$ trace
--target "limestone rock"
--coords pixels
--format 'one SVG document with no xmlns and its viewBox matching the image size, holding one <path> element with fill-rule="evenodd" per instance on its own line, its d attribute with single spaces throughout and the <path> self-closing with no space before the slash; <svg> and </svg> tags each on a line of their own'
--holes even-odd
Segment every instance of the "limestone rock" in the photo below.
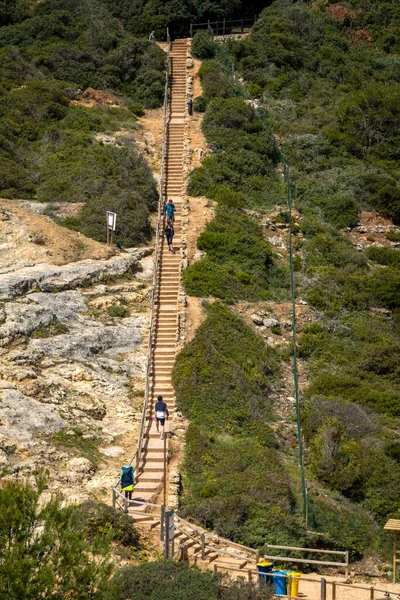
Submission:
<svg viewBox="0 0 400 600">
<path fill-rule="evenodd" d="M 11 299 L 29 292 L 38 288 L 42 291 L 61 291 L 79 285 L 86 284 L 99 279 L 105 275 L 116 276 L 122 275 L 135 265 L 145 256 L 152 253 L 152 249 L 148 248 L 133 249 L 123 255 L 114 257 L 104 261 L 98 261 L 90 259 L 76 262 L 61 267 L 45 263 L 19 269 L 2 275 L 0 286 L 0 299 Z"/>
<path fill-rule="evenodd" d="M 69 482 L 79 482 L 85 480 L 90 480 L 93 476 L 95 472 L 94 465 L 89 460 L 82 457 L 78 457 L 72 459 L 67 462 L 67 466 L 68 470 L 67 474 Z"/>
<path fill-rule="evenodd" d="M 67 422 L 61 417 L 57 409 L 54 405 L 48 404 L 44 405 L 31 398 L 24 396 L 20 391 L 9 389 L 0 391 L 0 434 L 12 442 L 18 445 L 22 443 L 31 441 L 33 436 L 40 434 L 54 434 L 62 428 L 66 426 Z"/>
<path fill-rule="evenodd" d="M 124 450 L 123 448 L 116 446 L 110 446 L 112 447 L 104 448 L 100 449 L 100 452 L 106 456 L 115 458 L 123 455 L 125 451 Z"/>
<path fill-rule="evenodd" d="M 263 317 L 260 315 L 254 314 L 250 316 L 254 324 L 258 326 L 262 326 L 263 324 Z"/>
<path fill-rule="evenodd" d="M 279 325 L 279 321 L 277 319 L 271 318 L 266 318 L 268 319 L 263 319 L 263 325 L 268 328 L 274 327 Z"/>
</svg>

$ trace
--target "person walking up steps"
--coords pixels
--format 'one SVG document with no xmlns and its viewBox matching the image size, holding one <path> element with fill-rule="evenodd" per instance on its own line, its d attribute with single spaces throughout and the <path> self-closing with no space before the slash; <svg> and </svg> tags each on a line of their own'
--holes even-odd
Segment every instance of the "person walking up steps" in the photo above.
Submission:
<svg viewBox="0 0 400 600">
<path fill-rule="evenodd" d="M 128 500 L 132 500 L 132 493 L 134 489 L 134 467 L 130 465 L 122 466 L 122 472 L 120 478 L 121 490 L 125 492 L 125 496 Z"/>
<path fill-rule="evenodd" d="M 175 252 L 173 246 L 174 229 L 172 224 L 168 223 L 167 224 L 165 230 L 165 234 L 168 245 L 168 247 L 169 251 L 173 253 Z"/>
<path fill-rule="evenodd" d="M 173 203 L 172 199 L 169 199 L 168 203 L 165 206 L 164 210 L 164 214 L 167 218 L 167 222 L 172 224 L 175 220 L 175 206 Z"/>
<path fill-rule="evenodd" d="M 157 403 L 155 404 L 155 408 L 156 424 L 157 434 L 159 431 L 159 427 L 161 424 L 161 440 L 164 436 L 165 424 L 165 420 L 168 419 L 168 409 L 167 404 L 163 400 L 163 398 L 160 394 L 157 399 Z"/>
</svg>

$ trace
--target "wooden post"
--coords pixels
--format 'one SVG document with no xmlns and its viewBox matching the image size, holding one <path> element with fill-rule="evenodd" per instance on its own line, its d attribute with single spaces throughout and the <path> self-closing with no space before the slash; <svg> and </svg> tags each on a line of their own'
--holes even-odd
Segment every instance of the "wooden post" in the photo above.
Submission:
<svg viewBox="0 0 400 600">
<path fill-rule="evenodd" d="M 309 515 L 308 506 L 308 482 L 306 479 L 305 492 L 306 501 L 305 506 L 305 528 L 307 532 L 308 530 L 308 513 Z"/>
<path fill-rule="evenodd" d="M 346 557 L 345 555 L 346 560 L 345 575 L 346 578 L 348 578 L 349 572 L 348 566 L 349 564 L 349 553 L 350 552 L 346 551 Z"/>
<path fill-rule="evenodd" d="M 194 24 L 190 23 L 190 38 L 194 37 L 193 36 L 193 25 Z"/>
<path fill-rule="evenodd" d="M 241 19 L 241 32 L 243 35 L 243 19 Z"/>
<path fill-rule="evenodd" d="M 167 510 L 165 511 L 164 528 L 164 559 L 168 559 L 169 557 L 169 511 Z"/>
<path fill-rule="evenodd" d="M 325 578 L 321 578 L 321 587 L 320 596 L 321 600 L 326 600 L 326 580 Z"/>
<path fill-rule="evenodd" d="M 128 512 L 128 500 L 126 496 L 124 498 L 124 513 L 127 514 Z"/>
<path fill-rule="evenodd" d="M 223 20 L 223 36 L 225 36 L 225 17 Z"/>
<path fill-rule="evenodd" d="M 256 562 L 257 564 L 260 560 L 260 551 L 258 550 L 257 549 L 255 557 L 256 558 Z"/>
<path fill-rule="evenodd" d="M 290 600 L 292 593 L 291 595 L 292 589 L 292 576 L 290 575 L 288 575 L 287 580 L 287 596 L 289 600 Z"/>
<path fill-rule="evenodd" d="M 332 582 L 332 600 L 336 600 L 336 582 Z"/>
<path fill-rule="evenodd" d="M 393 546 L 393 583 L 396 583 L 396 565 L 397 545 L 397 531 L 394 531 Z"/>
<path fill-rule="evenodd" d="M 202 533 L 201 534 L 201 557 L 203 561 L 205 558 L 205 536 L 204 532 Z"/>
<path fill-rule="evenodd" d="M 374 600 L 374 588 L 375 587 L 371 586 L 370 591 L 370 600 Z"/>
<path fill-rule="evenodd" d="M 116 507 L 116 502 L 115 491 L 113 487 L 112 490 L 112 505 L 114 510 Z"/>
<path fill-rule="evenodd" d="M 251 585 L 252 581 L 252 574 L 251 570 L 248 570 L 248 581 Z"/>
<path fill-rule="evenodd" d="M 163 540 L 164 528 L 165 510 L 165 506 L 163 503 L 161 506 L 160 517 L 161 517 L 160 532 L 160 540 Z"/>
<path fill-rule="evenodd" d="M 164 476 L 163 497 L 163 503 L 165 507 L 167 503 L 166 501 L 167 483 L 167 454 L 166 437 L 165 425 L 164 428 L 164 432 L 163 439 L 164 437 L 163 446 L 163 468 Z"/>
<path fill-rule="evenodd" d="M 213 565 L 213 570 L 214 574 L 217 574 L 217 568 L 218 568 L 216 564 Z"/>
</svg>

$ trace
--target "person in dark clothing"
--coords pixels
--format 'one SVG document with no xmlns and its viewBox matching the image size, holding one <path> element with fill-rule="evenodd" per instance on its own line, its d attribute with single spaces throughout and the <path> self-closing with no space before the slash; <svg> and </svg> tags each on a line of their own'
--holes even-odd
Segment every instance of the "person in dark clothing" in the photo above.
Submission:
<svg viewBox="0 0 400 600">
<path fill-rule="evenodd" d="M 173 242 L 174 233 L 174 229 L 172 224 L 167 223 L 165 230 L 165 234 L 168 245 L 168 248 L 170 252 L 174 253 Z"/>
<path fill-rule="evenodd" d="M 125 492 L 125 497 L 130 500 L 132 499 L 132 493 L 134 489 L 134 467 L 130 465 L 122 466 L 122 472 L 120 478 L 121 490 Z"/>
<path fill-rule="evenodd" d="M 168 409 L 167 404 L 163 400 L 163 398 L 160 394 L 157 399 L 157 404 L 156 402 L 155 406 L 156 428 L 159 433 L 159 426 L 161 426 L 161 439 L 163 439 L 164 435 L 165 424 L 165 420 L 168 419 Z"/>
<path fill-rule="evenodd" d="M 167 218 L 167 222 L 172 224 L 175 220 L 175 206 L 173 203 L 172 199 L 169 199 L 169 200 L 164 209 L 164 214 Z"/>
</svg>

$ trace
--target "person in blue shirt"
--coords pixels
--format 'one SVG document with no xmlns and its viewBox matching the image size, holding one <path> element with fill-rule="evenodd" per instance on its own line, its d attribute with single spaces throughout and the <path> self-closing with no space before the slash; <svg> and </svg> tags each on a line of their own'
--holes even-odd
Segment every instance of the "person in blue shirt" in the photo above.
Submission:
<svg viewBox="0 0 400 600">
<path fill-rule="evenodd" d="M 172 224 L 175 220 L 175 206 L 173 203 L 172 199 L 169 199 L 168 203 L 165 206 L 164 210 L 164 214 L 167 218 L 167 222 Z"/>
</svg>

